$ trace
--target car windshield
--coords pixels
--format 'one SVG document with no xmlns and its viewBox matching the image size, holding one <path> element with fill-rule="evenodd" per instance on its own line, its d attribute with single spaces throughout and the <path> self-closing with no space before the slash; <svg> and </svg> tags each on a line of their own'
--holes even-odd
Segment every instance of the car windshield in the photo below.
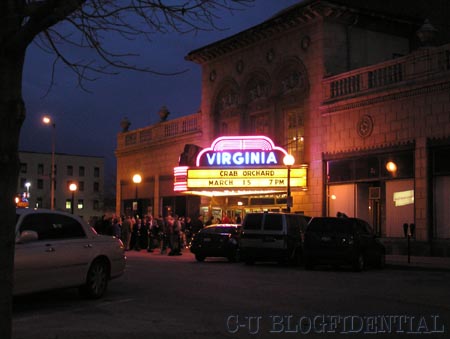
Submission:
<svg viewBox="0 0 450 339">
<path fill-rule="evenodd" d="M 330 218 L 313 218 L 308 226 L 307 231 L 320 232 L 327 232 L 348 233 L 352 233 L 352 223 L 349 219 L 337 218 L 334 219 Z"/>
</svg>

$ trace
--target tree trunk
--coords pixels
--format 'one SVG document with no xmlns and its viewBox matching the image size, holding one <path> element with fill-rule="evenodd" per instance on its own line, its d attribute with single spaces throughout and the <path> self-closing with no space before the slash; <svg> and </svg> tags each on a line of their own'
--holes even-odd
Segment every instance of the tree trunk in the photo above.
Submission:
<svg viewBox="0 0 450 339">
<path fill-rule="evenodd" d="M 12 52 L 0 47 L 0 213 L 2 220 L 0 228 L 0 338 L 7 339 L 12 338 L 12 299 L 14 271 L 13 272 L 14 260 L 15 232 L 16 219 L 14 199 L 17 187 L 19 171 L 19 163 L 18 150 L 20 129 L 25 116 L 25 107 L 22 98 L 22 73 L 24 61 L 25 50 L 20 52 Z"/>
</svg>

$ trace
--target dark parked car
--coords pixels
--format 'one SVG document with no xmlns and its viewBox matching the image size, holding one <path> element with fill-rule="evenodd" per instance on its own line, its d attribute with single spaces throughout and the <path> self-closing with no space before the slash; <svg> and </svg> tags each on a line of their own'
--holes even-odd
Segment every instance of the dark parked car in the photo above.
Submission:
<svg viewBox="0 0 450 339">
<path fill-rule="evenodd" d="M 366 222 L 357 218 L 316 217 L 311 219 L 306 229 L 304 239 L 304 259 L 306 268 L 311 269 L 317 264 L 348 264 L 352 266 L 355 271 L 362 271 L 368 264 L 382 269 L 385 264 L 385 247 L 379 240 L 374 233 L 372 227 Z"/>
<path fill-rule="evenodd" d="M 302 240 L 303 232 L 307 224 L 309 217 L 299 214 L 275 212 L 265 212 L 261 213 L 247 213 L 242 223 L 241 248 L 242 258 L 246 264 L 252 264 L 257 261 L 276 261 L 280 263 L 285 263 L 289 262 L 298 265 L 302 263 Z"/>
<path fill-rule="evenodd" d="M 241 226 L 237 224 L 214 224 L 201 229 L 193 238 L 190 245 L 190 251 L 195 254 L 196 261 L 204 261 L 206 257 L 226 257 L 230 261 L 235 262 L 240 260 L 240 256 L 239 241 Z"/>
</svg>

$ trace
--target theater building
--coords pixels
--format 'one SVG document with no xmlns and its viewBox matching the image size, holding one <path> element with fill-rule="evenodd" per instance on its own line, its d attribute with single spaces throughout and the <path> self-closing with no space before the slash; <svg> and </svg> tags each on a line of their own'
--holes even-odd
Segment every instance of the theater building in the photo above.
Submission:
<svg viewBox="0 0 450 339">
<path fill-rule="evenodd" d="M 126 201 L 131 202 L 136 192 L 130 180 L 132 172 L 141 171 L 148 180 L 139 189 L 151 211 L 161 213 L 166 204 L 180 213 L 227 214 L 231 217 L 253 210 L 289 210 L 311 216 L 334 215 L 338 212 L 368 220 L 393 252 L 400 251 L 405 242 L 405 231 L 412 233 L 416 253 L 449 254 L 450 224 L 449 200 L 450 182 L 450 83 L 449 4 L 444 1 L 431 1 L 435 6 L 418 1 L 397 1 L 382 7 L 378 1 L 301 1 L 257 26 L 190 52 L 185 58 L 202 67 L 202 97 L 200 113 L 136 130 L 119 133 L 116 153 L 118 164 L 118 210 L 123 210 Z M 270 166 L 239 163 L 246 150 L 233 144 L 237 139 L 243 142 L 257 136 L 266 137 L 276 147 L 293 156 L 296 162 L 288 167 L 278 158 Z M 252 190 L 225 186 L 236 181 L 218 177 L 221 169 L 242 179 L 247 170 L 279 170 L 278 187 L 263 184 L 265 172 L 249 172 L 253 181 Z M 286 175 L 288 168 L 296 173 L 301 169 L 306 177 L 301 183 L 292 178 L 289 193 Z M 170 133 L 158 139 L 154 130 L 164 127 Z M 229 144 L 232 139 L 233 150 L 214 148 L 219 144 Z M 195 128 L 183 128 L 184 121 L 196 121 Z M 211 175 L 216 181 L 208 181 L 206 177 L 193 178 L 197 175 Z M 179 126 L 177 130 L 168 128 L 170 124 Z M 188 168 L 185 173 L 177 171 L 184 166 Z M 212 184 L 214 189 L 204 186 Z"/>
</svg>

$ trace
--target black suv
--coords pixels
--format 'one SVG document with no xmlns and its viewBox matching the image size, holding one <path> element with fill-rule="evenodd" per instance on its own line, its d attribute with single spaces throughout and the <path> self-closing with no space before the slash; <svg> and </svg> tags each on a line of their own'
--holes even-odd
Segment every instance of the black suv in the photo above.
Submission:
<svg viewBox="0 0 450 339">
<path fill-rule="evenodd" d="M 262 213 L 247 213 L 242 224 L 242 232 L 240 241 L 241 257 L 247 264 L 252 264 L 256 261 L 266 261 L 289 262 L 300 265 L 302 261 L 302 234 L 307 224 L 308 217 L 299 214 L 275 212 L 266 212 Z"/>
<path fill-rule="evenodd" d="M 355 271 L 361 271 L 369 264 L 379 268 L 383 268 L 385 264 L 385 247 L 376 237 L 370 225 L 366 222 L 358 218 L 316 217 L 311 219 L 306 229 L 304 239 L 304 260 L 306 269 L 312 269 L 315 264 L 350 264 Z"/>
</svg>

